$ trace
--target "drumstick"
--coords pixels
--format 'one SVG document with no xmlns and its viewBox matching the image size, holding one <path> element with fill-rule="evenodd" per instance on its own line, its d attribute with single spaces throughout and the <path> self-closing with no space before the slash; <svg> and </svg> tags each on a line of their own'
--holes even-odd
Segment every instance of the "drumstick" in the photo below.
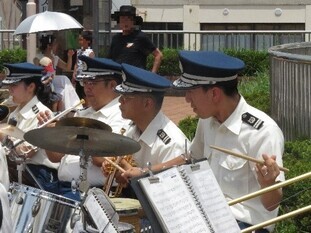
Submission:
<svg viewBox="0 0 311 233">
<path fill-rule="evenodd" d="M 217 150 L 234 156 L 247 160 L 263 165 L 264 165 L 264 160 L 257 159 L 249 156 L 237 153 L 223 148 L 211 145 L 210 146 L 210 147 Z M 288 172 L 289 170 L 289 169 L 279 166 L 279 168 L 281 171 Z"/>
<path fill-rule="evenodd" d="M 83 99 L 81 99 L 80 102 L 79 102 L 75 105 L 63 111 L 57 115 L 51 118 L 38 127 L 38 128 L 42 128 L 56 120 L 62 117 L 63 116 L 64 116 L 73 110 L 80 105 L 85 103 L 85 100 Z"/>
<path fill-rule="evenodd" d="M 126 171 L 116 163 L 109 159 L 105 157 L 103 157 L 104 159 L 118 169 L 123 173 Z"/>
</svg>

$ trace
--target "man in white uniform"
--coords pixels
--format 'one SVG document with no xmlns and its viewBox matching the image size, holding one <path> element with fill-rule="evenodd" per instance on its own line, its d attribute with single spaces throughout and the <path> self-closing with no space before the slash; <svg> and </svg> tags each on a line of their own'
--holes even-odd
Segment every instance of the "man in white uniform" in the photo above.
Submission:
<svg viewBox="0 0 311 233">
<path fill-rule="evenodd" d="M 244 62 L 236 58 L 217 52 L 203 52 L 181 51 L 179 55 L 183 71 L 181 78 L 175 81 L 173 85 L 177 88 L 186 90 L 186 101 L 190 103 L 195 113 L 200 117 L 195 137 L 190 148 L 193 157 L 197 159 L 206 157 L 227 200 L 229 201 L 272 185 L 280 181 L 284 181 L 284 174 L 279 169 L 278 165 L 282 167 L 282 157 L 284 149 L 284 140 L 282 132 L 275 122 L 265 113 L 249 105 L 239 93 L 237 88 L 238 82 L 237 74 L 245 67 Z M 282 197 L 282 190 L 278 189 L 230 207 L 241 229 L 266 221 L 277 216 L 279 203 Z M 214 150 L 209 147 L 211 144 L 259 159 L 264 159 L 265 164 L 261 165 Z M 270 232 L 273 227 L 269 227 L 265 229 L 260 229 L 255 232 Z"/>
<path fill-rule="evenodd" d="M 121 65 L 109 59 L 101 58 L 92 58 L 85 56 L 80 56 L 79 59 L 85 62 L 85 66 L 87 67 L 77 79 L 84 88 L 85 93 L 89 102 L 90 107 L 77 112 L 75 116 L 95 119 L 103 122 L 111 127 L 114 133 L 120 133 L 121 128 L 128 125 L 129 121 L 122 118 L 119 106 L 119 95 L 114 90 L 117 85 L 121 82 Z M 58 172 L 59 179 L 68 183 L 67 190 L 65 186 L 62 194 L 66 196 L 71 193 L 70 183 L 73 179 L 78 180 L 80 173 L 79 155 L 66 155 L 54 152 L 47 152 L 50 159 L 55 162 L 61 162 Z M 92 161 L 88 167 L 88 181 L 91 187 L 94 186 L 103 186 L 105 179 L 101 171 L 101 165 L 104 159 L 100 157 L 92 157 Z M 47 120 L 47 116 L 40 113 L 39 121 Z"/>
<path fill-rule="evenodd" d="M 171 85 L 170 81 L 163 77 L 154 73 L 126 64 L 122 64 L 123 80 L 122 84 L 116 87 L 116 91 L 121 94 L 120 100 L 120 107 L 123 117 L 132 120 L 131 126 L 125 134 L 135 140 L 141 145 L 141 149 L 133 155 L 134 160 L 137 167 L 132 167 L 124 161 L 121 162 L 125 169 L 135 170 L 140 172 L 144 172 L 142 168 L 147 167 L 146 163 L 149 162 L 153 165 L 161 164 L 174 158 L 185 152 L 185 146 L 189 141 L 180 129 L 170 120 L 165 116 L 161 110 L 165 92 Z"/>
</svg>

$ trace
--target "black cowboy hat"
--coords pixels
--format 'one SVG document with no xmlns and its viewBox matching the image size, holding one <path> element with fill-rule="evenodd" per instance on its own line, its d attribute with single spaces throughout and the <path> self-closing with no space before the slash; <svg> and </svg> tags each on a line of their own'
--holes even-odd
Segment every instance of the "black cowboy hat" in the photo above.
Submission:
<svg viewBox="0 0 311 233">
<path fill-rule="evenodd" d="M 119 11 L 115 11 L 114 14 L 111 15 L 111 18 L 119 23 L 119 17 L 122 16 L 133 16 L 135 20 L 135 24 L 137 25 L 141 25 L 143 22 L 143 20 L 141 16 L 137 16 L 136 13 L 136 8 L 134 6 L 128 5 L 122 5 Z"/>
</svg>

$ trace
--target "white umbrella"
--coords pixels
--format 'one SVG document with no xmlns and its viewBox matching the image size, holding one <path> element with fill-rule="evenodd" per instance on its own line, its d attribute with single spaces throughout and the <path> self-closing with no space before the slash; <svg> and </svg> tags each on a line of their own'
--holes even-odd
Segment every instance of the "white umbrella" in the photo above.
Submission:
<svg viewBox="0 0 311 233">
<path fill-rule="evenodd" d="M 75 19 L 71 16 L 67 14 L 58 12 L 44 11 L 46 12 L 39 13 L 28 17 L 19 24 L 14 33 L 14 35 L 23 34 L 42 32 L 49 31 L 57 31 L 69 29 L 79 29 L 84 27 Z"/>
</svg>

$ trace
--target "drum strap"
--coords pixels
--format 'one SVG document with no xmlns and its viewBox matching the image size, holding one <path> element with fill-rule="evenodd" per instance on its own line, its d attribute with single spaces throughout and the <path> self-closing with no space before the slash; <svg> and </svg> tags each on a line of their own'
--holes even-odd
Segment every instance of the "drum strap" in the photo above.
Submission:
<svg viewBox="0 0 311 233">
<path fill-rule="evenodd" d="M 0 230 L 1 230 L 3 219 L 3 210 L 1 200 L 0 198 Z"/>
</svg>

